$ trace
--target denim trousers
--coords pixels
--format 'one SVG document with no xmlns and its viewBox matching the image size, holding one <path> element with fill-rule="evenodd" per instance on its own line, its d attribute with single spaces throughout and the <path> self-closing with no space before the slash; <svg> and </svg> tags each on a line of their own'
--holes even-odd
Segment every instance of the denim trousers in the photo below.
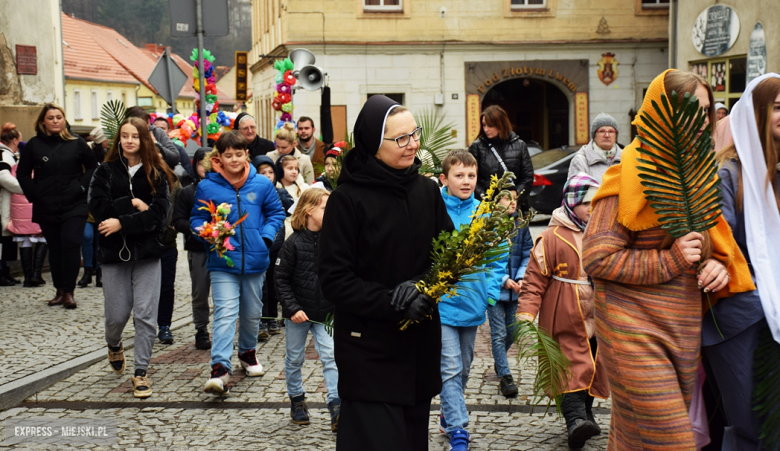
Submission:
<svg viewBox="0 0 780 451">
<path fill-rule="evenodd" d="M 441 360 L 442 390 L 440 395 L 441 401 L 441 410 L 447 424 L 446 433 L 448 434 L 457 429 L 467 429 L 469 419 L 464 396 L 464 390 L 468 380 L 470 368 L 474 355 L 474 347 L 477 330 L 477 326 L 465 327 L 455 327 L 442 324 L 442 345 Z"/>
<path fill-rule="evenodd" d="M 335 362 L 333 338 L 325 330 L 325 326 L 307 321 L 299 324 L 295 323 L 289 319 L 285 319 L 286 350 L 285 361 L 285 373 L 288 395 L 294 397 L 306 393 L 303 387 L 302 370 L 305 359 L 306 340 L 310 329 L 314 339 L 315 348 L 323 366 L 323 374 L 327 390 L 327 403 L 339 399 L 338 390 L 338 370 Z"/>
<path fill-rule="evenodd" d="M 491 331 L 491 338 L 492 352 L 498 377 L 500 378 L 511 374 L 507 357 L 507 352 L 513 344 L 513 335 L 515 327 L 509 327 L 516 322 L 516 314 L 518 307 L 518 302 L 516 301 L 498 301 L 492 306 L 488 306 L 488 318 Z"/>
<path fill-rule="evenodd" d="M 256 348 L 257 337 L 262 310 L 262 286 L 265 280 L 265 272 L 242 275 L 213 270 L 210 274 L 214 306 L 213 321 L 213 332 L 211 354 L 211 366 L 220 363 L 232 374 L 231 360 L 233 349 L 233 341 L 236 330 L 236 320 L 239 319 L 238 352 L 242 353 Z"/>
</svg>

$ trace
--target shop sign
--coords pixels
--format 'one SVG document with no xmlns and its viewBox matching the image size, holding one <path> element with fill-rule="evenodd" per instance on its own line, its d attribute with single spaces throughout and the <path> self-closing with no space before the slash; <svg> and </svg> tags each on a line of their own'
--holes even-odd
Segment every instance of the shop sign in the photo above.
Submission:
<svg viewBox="0 0 780 451">
<path fill-rule="evenodd" d="M 510 79 L 520 77 L 532 77 L 541 78 L 546 77 L 557 81 L 565 86 L 572 92 L 576 92 L 579 87 L 559 72 L 552 68 L 528 66 L 504 67 L 501 71 L 494 72 L 477 87 L 478 91 L 483 94 L 494 84 Z"/>
<path fill-rule="evenodd" d="M 235 78 L 235 85 L 236 95 L 235 100 L 243 102 L 247 101 L 248 80 L 248 52 L 242 51 L 235 51 L 235 67 L 236 71 Z"/>
<path fill-rule="evenodd" d="M 587 92 L 577 92 L 575 95 L 575 128 L 576 144 L 581 145 L 587 144 L 590 140 L 589 131 L 589 117 L 588 94 Z"/>
<path fill-rule="evenodd" d="M 766 43 L 763 25 L 761 22 L 757 22 L 751 34 L 747 58 L 747 65 L 746 86 L 754 79 L 766 73 L 767 57 Z"/>
<path fill-rule="evenodd" d="M 466 98 L 467 118 L 467 145 L 469 145 L 476 140 L 480 133 L 481 129 L 481 121 L 480 94 L 467 94 Z"/>
<path fill-rule="evenodd" d="M 617 66 L 619 63 L 615 58 L 614 53 L 606 53 L 602 55 L 602 59 L 597 62 L 598 68 L 597 73 L 599 78 L 605 85 L 609 85 L 617 78 L 618 74 Z"/>
<path fill-rule="evenodd" d="M 725 52 L 733 46 L 739 34 L 740 24 L 736 11 L 730 7 L 725 5 L 714 5 L 704 10 L 697 18 L 692 31 L 692 41 L 696 50 L 706 56 L 711 57 L 719 55 Z"/>
</svg>

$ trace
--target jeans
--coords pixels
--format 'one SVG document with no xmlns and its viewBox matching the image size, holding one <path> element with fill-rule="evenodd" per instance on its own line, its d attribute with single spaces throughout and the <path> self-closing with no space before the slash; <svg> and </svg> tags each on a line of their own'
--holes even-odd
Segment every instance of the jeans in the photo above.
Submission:
<svg viewBox="0 0 780 451">
<path fill-rule="evenodd" d="M 83 264 L 84 268 L 95 268 L 98 266 L 96 257 L 97 243 L 97 234 L 95 224 L 87 222 L 85 225 L 81 245 L 81 249 Z"/>
<path fill-rule="evenodd" d="M 441 360 L 442 390 L 440 395 L 441 401 L 441 410 L 447 424 L 446 433 L 449 434 L 457 429 L 467 429 L 469 419 L 464 396 L 464 390 L 468 380 L 470 368 L 474 355 L 475 340 L 478 326 L 466 327 L 455 327 L 442 324 L 442 345 Z"/>
<path fill-rule="evenodd" d="M 288 395 L 294 397 L 306 393 L 303 387 L 302 374 L 301 370 L 305 360 L 306 340 L 310 329 L 314 338 L 315 347 L 323 367 L 323 374 L 327 390 L 327 403 L 339 399 L 338 390 L 338 370 L 335 362 L 333 338 L 326 332 L 324 326 L 306 321 L 298 325 L 289 319 L 285 319 L 286 350 L 285 363 L 285 373 Z"/>
<path fill-rule="evenodd" d="M 233 349 L 233 341 L 236 330 L 236 320 L 239 319 L 238 353 L 242 353 L 256 348 L 257 337 L 262 310 L 262 286 L 265 280 L 265 273 L 246 274 L 242 275 L 218 271 L 212 271 L 210 275 L 212 286 L 212 295 L 214 304 L 213 323 L 213 333 L 211 353 L 211 366 L 220 363 L 232 374 L 231 360 Z"/>
<path fill-rule="evenodd" d="M 513 335 L 515 327 L 509 327 L 516 322 L 515 317 L 518 306 L 518 301 L 497 301 L 495 305 L 487 307 L 488 317 L 491 330 L 491 336 L 492 352 L 496 368 L 496 372 L 499 378 L 509 375 L 511 375 L 507 357 L 507 352 L 513 344 Z"/>
<path fill-rule="evenodd" d="M 74 292 L 80 268 L 80 254 L 86 220 L 86 217 L 73 217 L 57 223 L 45 222 L 39 224 L 48 245 L 50 270 L 54 287 L 68 293 Z"/>
</svg>

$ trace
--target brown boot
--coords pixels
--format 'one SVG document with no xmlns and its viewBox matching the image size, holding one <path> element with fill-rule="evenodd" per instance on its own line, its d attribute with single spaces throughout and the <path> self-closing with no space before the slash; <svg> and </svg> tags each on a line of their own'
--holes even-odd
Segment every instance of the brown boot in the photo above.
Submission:
<svg viewBox="0 0 780 451">
<path fill-rule="evenodd" d="M 77 306 L 72 292 L 65 292 L 63 296 L 63 304 L 64 308 L 69 309 L 75 309 Z"/>
<path fill-rule="evenodd" d="M 64 301 L 64 292 L 63 290 L 58 288 L 55 296 L 52 300 L 48 301 L 48 306 L 53 306 L 62 305 Z"/>
</svg>

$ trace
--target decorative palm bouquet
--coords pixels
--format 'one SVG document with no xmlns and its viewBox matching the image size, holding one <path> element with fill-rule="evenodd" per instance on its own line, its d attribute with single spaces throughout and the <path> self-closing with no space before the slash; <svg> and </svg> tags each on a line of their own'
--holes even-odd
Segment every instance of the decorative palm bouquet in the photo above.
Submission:
<svg viewBox="0 0 780 451">
<path fill-rule="evenodd" d="M 457 294 L 456 284 L 468 276 L 487 271 L 483 266 L 498 260 L 509 251 L 507 241 L 516 235 L 517 231 L 513 218 L 508 214 L 505 208 L 498 203 L 499 199 L 509 193 L 503 189 L 515 175 L 506 171 L 500 179 L 493 175 L 490 186 L 468 225 L 462 225 L 460 231 L 442 232 L 433 242 L 432 258 L 433 262 L 432 268 L 426 276 L 416 284 L 418 290 L 434 299 L 437 303 L 445 296 L 453 296 Z M 400 330 L 404 330 L 417 321 L 411 320 L 403 320 L 401 324 Z M 522 226 L 526 226 L 530 220 L 529 216 Z"/>
<path fill-rule="evenodd" d="M 211 222 L 204 222 L 202 226 L 195 228 L 199 236 L 211 245 L 210 250 L 217 252 L 220 258 L 226 259 L 227 266 L 233 268 L 234 262 L 226 254 L 227 251 L 236 249 L 230 242 L 230 237 L 235 235 L 235 227 L 247 218 L 247 213 L 244 213 L 233 225 L 226 220 L 232 208 L 231 204 L 223 203 L 216 205 L 211 200 L 207 202 L 203 200 L 198 200 L 206 206 L 198 208 L 209 212 L 212 218 Z"/>
</svg>

